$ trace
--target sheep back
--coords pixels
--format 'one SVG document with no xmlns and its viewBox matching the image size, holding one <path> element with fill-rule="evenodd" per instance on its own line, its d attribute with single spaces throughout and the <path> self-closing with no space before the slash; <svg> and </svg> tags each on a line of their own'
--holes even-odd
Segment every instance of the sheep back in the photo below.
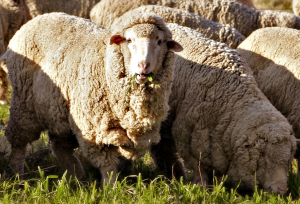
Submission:
<svg viewBox="0 0 300 204">
<path fill-rule="evenodd" d="M 72 15 L 78 16 L 84 18 L 89 18 L 89 14 L 94 5 L 100 1 L 101 0 L 42 0 L 44 1 L 36 0 L 27 0 L 29 8 L 30 8 L 30 12 L 33 18 L 34 17 L 47 13 L 56 12 L 63 12 Z"/>
<path fill-rule="evenodd" d="M 211 39 L 221 42 L 225 43 L 234 48 L 235 48 L 246 38 L 235 29 L 229 26 L 230 25 L 225 25 L 205 19 L 198 15 L 193 14 L 186 11 L 167 7 L 159 6 L 149 5 L 147 6 L 142 6 L 136 9 L 129 11 L 119 18 L 115 19 L 112 25 L 108 25 L 106 26 L 114 27 L 119 24 L 123 20 L 130 16 L 134 13 L 141 13 L 150 12 L 155 13 L 160 16 L 168 23 L 176 23 L 180 25 L 194 29 L 202 33 Z M 101 14 L 98 14 L 96 19 L 106 19 L 106 17 Z M 93 21 L 98 24 L 100 23 Z"/>
<path fill-rule="evenodd" d="M 119 5 L 119 1 L 113 0 L 102 0 L 91 10 L 91 19 L 96 22 L 105 27 L 113 22 L 113 20 L 122 15 L 129 10 L 137 8 L 143 5 L 149 5 L 151 4 L 169 7 L 184 10 L 199 15 L 204 18 L 224 24 L 228 24 L 232 27 L 237 29 L 241 34 L 247 37 L 249 35 L 255 30 L 259 28 L 275 26 L 296 28 L 300 30 L 300 18 L 292 14 L 284 12 L 268 11 L 259 11 L 242 4 L 242 3 L 230 0 L 206 0 L 204 1 L 200 0 L 196 1 L 188 0 L 174 0 L 170 1 L 156 0 L 149 1 L 145 0 L 139 1 L 134 1 L 128 0 L 122 2 L 122 6 Z M 105 16 L 107 18 L 102 18 L 101 22 L 96 20 L 94 16 L 100 15 L 101 11 L 101 16 Z"/>
</svg>

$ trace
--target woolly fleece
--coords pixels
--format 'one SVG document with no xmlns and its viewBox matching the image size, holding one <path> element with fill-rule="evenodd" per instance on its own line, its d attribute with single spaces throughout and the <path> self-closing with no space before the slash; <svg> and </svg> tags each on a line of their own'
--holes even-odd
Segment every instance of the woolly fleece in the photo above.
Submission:
<svg viewBox="0 0 300 204">
<path fill-rule="evenodd" d="M 72 15 L 78 16 L 80 17 L 89 19 L 90 17 L 90 12 L 94 5 L 95 5 L 101 0 L 41 0 L 27 0 L 28 5 L 30 9 L 30 14 L 34 17 L 47 13 L 56 12 L 63 12 Z"/>
<path fill-rule="evenodd" d="M 215 170 L 216 174 L 227 174 L 232 181 L 237 185 L 241 179 L 241 185 L 254 189 L 255 181 L 259 185 L 264 183 L 265 170 L 272 174 L 277 167 L 283 167 L 287 170 L 296 150 L 296 141 L 291 127 L 286 119 L 267 99 L 259 89 L 249 67 L 236 51 L 223 44 L 206 38 L 200 33 L 189 28 L 181 27 L 175 24 L 168 25 L 175 40 L 186 48 L 176 55 L 175 66 L 175 74 L 169 102 L 170 110 L 167 121 L 163 123 L 164 127 L 171 128 L 179 153 L 188 168 L 198 171 L 199 158 L 203 169 L 210 173 Z M 271 161 L 272 165 L 266 170 L 265 156 Z"/>
<path fill-rule="evenodd" d="M 277 109 L 285 116 L 292 126 L 295 133 L 296 138 L 300 139 L 300 117 L 299 113 L 300 105 L 299 100 L 300 102 L 300 82 L 299 55 L 300 31 L 294 29 L 284 28 L 263 28 L 265 29 L 260 29 L 254 32 L 239 46 L 237 50 L 247 62 L 249 66 L 252 70 L 259 87 Z M 298 148 L 295 158 L 299 159 L 300 153 Z"/>
<path fill-rule="evenodd" d="M 12 0 L 0 0 L 0 54 L 1 57 L 5 52 L 10 39 L 11 39 L 17 30 L 26 22 L 32 18 L 29 13 L 29 9 L 25 1 L 23 0 L 18 1 L 18 3 Z M 7 101 L 6 97 L 8 90 L 7 70 L 4 62 L 1 62 L 0 69 L 0 103 L 6 103 Z"/>
<path fill-rule="evenodd" d="M 163 6 L 184 10 L 199 15 L 204 18 L 224 24 L 227 24 L 236 29 L 243 35 L 247 37 L 249 35 L 256 29 L 266 27 L 286 27 L 300 29 L 300 19 L 298 16 L 285 12 L 280 12 L 267 10 L 263 11 L 258 11 L 254 9 L 235 1 L 221 0 L 171 0 L 167 1 L 163 0 L 123 0 L 121 7 L 118 0 L 103 0 L 94 6 L 91 12 L 91 19 L 93 20 L 93 16 L 97 16 L 101 11 L 101 15 L 107 17 L 100 22 L 99 25 L 111 24 L 117 17 L 119 17 L 128 11 L 142 6 L 151 4 Z"/>
<path fill-rule="evenodd" d="M 115 27 L 123 20 L 132 15 L 136 13 L 141 13 L 150 12 L 155 13 L 160 16 L 168 23 L 176 23 L 183 26 L 189 27 L 198 31 L 202 33 L 211 39 L 221 42 L 225 43 L 231 47 L 235 48 L 246 38 L 235 29 L 229 26 L 218 23 L 205 19 L 198 15 L 193 14 L 186 11 L 160 6 L 154 6 L 150 5 L 148 6 L 143 6 L 133 10 L 131 10 L 124 14 L 123 17 L 115 19 L 112 25 L 106 24 L 102 26 L 107 27 Z M 106 19 L 106 17 L 101 15 L 101 12 L 91 20 L 95 23 L 101 25 L 101 19 Z"/>
</svg>

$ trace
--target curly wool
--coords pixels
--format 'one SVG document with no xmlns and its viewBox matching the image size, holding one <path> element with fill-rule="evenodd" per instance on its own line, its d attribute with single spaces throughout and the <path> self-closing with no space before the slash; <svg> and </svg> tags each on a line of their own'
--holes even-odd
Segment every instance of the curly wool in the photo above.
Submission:
<svg viewBox="0 0 300 204">
<path fill-rule="evenodd" d="M 101 0 L 41 0 L 27 0 L 28 5 L 30 9 L 30 14 L 34 17 L 47 13 L 56 12 L 63 12 L 72 15 L 78 16 L 80 17 L 89 19 L 90 17 L 90 12 L 94 5 L 95 5 Z"/>
<path fill-rule="evenodd" d="M 5 133 L 14 148 L 21 146 L 38 138 L 39 132 L 48 129 L 50 137 L 69 138 L 74 132 L 84 156 L 89 159 L 94 166 L 101 167 L 118 163 L 118 157 L 122 156 L 132 159 L 142 156 L 146 152 L 150 145 L 158 143 L 160 139 L 159 130 L 161 121 L 165 119 L 169 107 L 167 102 L 170 93 L 173 70 L 174 53 L 165 49 L 164 54 L 159 57 L 158 70 L 155 74 L 155 83 L 163 84 L 160 86 L 152 84 L 148 86 L 138 84 L 128 95 L 129 108 L 125 102 L 125 96 L 130 84 L 130 75 L 128 69 L 130 58 L 130 53 L 125 43 L 109 45 L 109 40 L 113 33 L 120 33 L 131 27 L 137 26 L 141 28 L 149 22 L 164 30 L 167 36 L 171 37 L 170 31 L 163 24 L 163 20 L 154 14 L 147 14 L 129 19 L 129 21 L 113 31 L 105 29 L 87 20 L 58 13 L 40 15 L 24 26 L 16 34 L 8 46 L 13 51 L 7 56 L 7 61 L 14 94 L 12 102 L 10 119 Z"/>
<path fill-rule="evenodd" d="M 256 29 L 266 27 L 286 27 L 300 29 L 300 19 L 298 16 L 285 12 L 269 11 L 271 10 L 262 11 L 258 11 L 239 2 L 228 0 L 174 0 L 170 1 L 158 0 L 154 0 L 150 1 L 146 0 L 122 0 L 122 6 L 120 6 L 118 0 L 103 0 L 94 6 L 91 12 L 91 20 L 97 22 L 97 24 L 105 26 L 107 25 L 111 25 L 114 20 L 130 10 L 132 10 L 141 6 L 151 4 L 184 10 L 199 15 L 204 18 L 224 24 L 227 24 L 236 29 L 243 35 L 247 37 L 249 35 Z M 104 16 L 104 18 L 96 20 L 97 16 Z"/>
<path fill-rule="evenodd" d="M 287 119 L 293 127 L 297 139 L 300 139 L 300 115 L 298 114 L 300 97 L 298 90 L 300 89 L 300 85 L 299 81 L 300 75 L 298 58 L 300 33 L 298 30 L 286 28 L 263 28 L 252 33 L 245 42 L 240 45 L 237 50 L 242 55 L 249 65 L 249 66 L 253 71 L 254 75 L 259 87 L 272 103 Z M 298 149 L 295 157 L 299 158 L 300 154 Z M 281 39 L 275 41 L 273 39 Z"/>
<path fill-rule="evenodd" d="M 183 26 L 189 27 L 198 31 L 202 33 L 211 39 L 221 42 L 225 43 L 234 48 L 235 48 L 246 38 L 236 30 L 228 25 L 225 25 L 218 23 L 205 19 L 200 16 L 182 10 L 170 8 L 169 7 L 157 6 L 150 5 L 148 6 L 142 6 L 136 9 L 126 12 L 122 17 L 115 19 L 112 25 L 104 25 L 110 27 L 115 27 L 123 21 L 130 17 L 131 15 L 139 13 L 147 13 L 145 12 L 155 13 L 160 16 L 168 23 L 176 23 Z M 106 19 L 106 17 L 99 14 L 92 20 L 97 24 L 100 24 L 97 19 Z"/>
<path fill-rule="evenodd" d="M 164 127 L 171 128 L 177 148 L 187 167 L 198 171 L 199 159 L 203 168 L 210 172 L 215 169 L 216 174 L 227 174 L 236 185 L 241 181 L 241 185 L 254 189 L 255 184 L 263 184 L 267 170 L 271 174 L 277 167 L 283 167 L 287 170 L 289 164 L 292 160 L 296 149 L 296 141 L 291 127 L 284 116 L 272 105 L 258 88 L 250 69 L 238 53 L 227 46 L 204 37 L 201 33 L 175 24 L 167 24 L 174 36 L 172 37 L 186 48 L 176 55 L 175 66 L 175 74 L 169 102 L 170 110 L 167 121 L 163 123 Z M 272 163 L 272 167 L 266 169 L 265 155 Z"/>
</svg>

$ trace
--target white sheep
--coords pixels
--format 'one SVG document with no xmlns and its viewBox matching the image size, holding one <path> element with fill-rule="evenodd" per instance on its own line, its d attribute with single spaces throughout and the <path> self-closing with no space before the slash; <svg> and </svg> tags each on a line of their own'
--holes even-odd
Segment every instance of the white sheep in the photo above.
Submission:
<svg viewBox="0 0 300 204">
<path fill-rule="evenodd" d="M 238 51 L 247 62 L 253 73 L 259 87 L 268 98 L 273 105 L 285 116 L 292 126 L 295 133 L 296 138 L 300 139 L 300 117 L 299 113 L 300 105 L 300 82 L 299 55 L 300 31 L 294 29 L 284 28 L 263 28 L 254 32 L 238 47 Z M 300 156 L 299 145 L 295 156 L 298 161 L 298 169 L 300 165 Z M 299 169 L 297 174 L 300 174 Z"/>
<path fill-rule="evenodd" d="M 96 10 L 102 13 L 101 15 L 106 17 L 103 21 L 111 22 L 115 19 L 121 16 L 126 12 L 144 5 L 152 4 L 170 7 L 187 11 L 199 15 L 204 18 L 224 24 L 228 24 L 232 27 L 237 29 L 242 35 L 247 36 L 251 34 L 255 29 L 266 27 L 287 27 L 300 29 L 300 19 L 298 16 L 285 12 L 280 12 L 267 10 L 263 11 L 259 11 L 237 2 L 229 0 L 171 0 L 167 1 L 163 0 L 154 0 L 150 1 L 144 0 L 122 0 L 122 6 L 120 6 L 119 0 L 100 0 L 102 1 L 95 5 L 90 14 L 91 18 L 97 15 Z"/>
<path fill-rule="evenodd" d="M 78 16 L 80 17 L 90 19 L 89 14 L 94 5 L 98 3 L 101 0 L 41 0 L 27 0 L 28 5 L 30 9 L 30 13 L 32 17 L 35 17 L 39 15 L 52 12 L 63 12 L 72 15 Z"/>
<path fill-rule="evenodd" d="M 7 64 L 13 92 L 9 119 L 5 134 L 12 146 L 12 156 L 11 165 L 18 173 L 23 173 L 26 145 L 39 138 L 41 131 L 47 130 L 51 142 L 52 148 L 65 169 L 79 177 L 84 177 L 84 172 L 79 161 L 73 154 L 73 149 L 79 146 L 84 156 L 96 167 L 100 168 L 102 175 L 102 179 L 108 179 L 107 173 L 112 171 L 116 174 L 119 157 L 134 159 L 141 156 L 146 152 L 150 145 L 158 143 L 160 139 L 159 130 L 161 122 L 165 119 L 168 109 L 168 98 L 170 93 L 173 69 L 174 55 L 173 51 L 179 51 L 183 48 L 175 41 L 171 39 L 172 35 L 161 17 L 150 13 L 132 16 L 112 31 L 96 25 L 88 20 L 60 13 L 52 13 L 36 17 L 21 28 L 10 41 L 8 48 Z M 131 91 L 127 93 L 132 82 L 132 76 L 136 76 L 136 84 L 131 87 Z M 153 84 L 147 79 L 152 75 Z"/>
<path fill-rule="evenodd" d="M 298 0 L 293 0 L 292 3 L 292 8 L 295 15 L 299 16 L 300 12 L 300 1 Z"/>
<path fill-rule="evenodd" d="M 0 52 L 0 56 L 4 54 L 8 45 L 9 41 L 18 29 L 31 18 L 26 2 L 23 0 L 16 1 L 14 0 L 0 0 Z M 8 90 L 7 70 L 5 63 L 1 63 L 0 68 L 0 104 L 4 104 L 8 102 L 6 97 Z"/>
<path fill-rule="evenodd" d="M 168 23 L 176 23 L 183 26 L 189 27 L 198 31 L 202 33 L 208 37 L 219 42 L 225 43 L 234 48 L 235 48 L 246 38 L 235 29 L 229 26 L 230 25 L 225 25 L 205 19 L 198 15 L 190 13 L 186 11 L 167 7 L 151 5 L 143 6 L 127 12 L 120 18 L 115 19 L 114 22 L 106 22 L 106 16 L 103 16 L 101 12 L 96 15 L 91 16 L 91 20 L 95 23 L 103 26 L 107 28 L 114 27 L 114 24 L 117 25 L 123 20 L 127 17 L 123 17 L 124 15 L 129 17 L 134 13 L 140 13 L 151 12 L 155 13 L 160 16 Z"/>
<path fill-rule="evenodd" d="M 259 89 L 249 68 L 246 63 L 238 53 L 224 44 L 206 38 L 200 33 L 189 28 L 181 27 L 175 24 L 168 24 L 174 39 L 184 46 L 184 50 L 176 55 L 174 78 L 169 102 L 170 108 L 168 119 L 163 123 L 164 133 L 169 133 L 169 137 L 173 136 L 180 156 L 182 157 L 187 168 L 194 169 L 195 175 L 193 182 L 206 185 L 214 169 L 216 175 L 228 175 L 230 180 L 237 184 L 241 181 L 242 186 L 254 189 L 255 183 L 267 190 L 283 194 L 287 191 L 287 176 L 288 168 L 296 150 L 296 140 L 293 133 L 292 128 L 286 119 L 268 100 Z M 155 148 L 156 155 L 163 155 L 164 151 L 159 152 L 161 148 Z M 168 143 L 158 145 L 163 146 L 171 145 Z M 167 160 L 167 164 L 172 163 Z M 164 160 L 163 156 L 159 159 Z"/>
</svg>

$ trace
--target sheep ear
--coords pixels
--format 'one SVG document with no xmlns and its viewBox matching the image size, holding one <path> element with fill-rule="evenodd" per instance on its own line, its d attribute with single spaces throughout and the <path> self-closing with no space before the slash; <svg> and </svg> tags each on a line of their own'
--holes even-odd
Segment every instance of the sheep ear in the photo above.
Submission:
<svg viewBox="0 0 300 204">
<path fill-rule="evenodd" d="M 123 38 L 121 35 L 113 35 L 110 39 L 110 45 L 115 44 L 119 45 L 124 39 Z"/>
<path fill-rule="evenodd" d="M 169 50 L 176 52 L 179 52 L 183 50 L 183 47 L 177 42 L 173 40 L 168 40 L 167 42 L 167 46 Z"/>
</svg>

